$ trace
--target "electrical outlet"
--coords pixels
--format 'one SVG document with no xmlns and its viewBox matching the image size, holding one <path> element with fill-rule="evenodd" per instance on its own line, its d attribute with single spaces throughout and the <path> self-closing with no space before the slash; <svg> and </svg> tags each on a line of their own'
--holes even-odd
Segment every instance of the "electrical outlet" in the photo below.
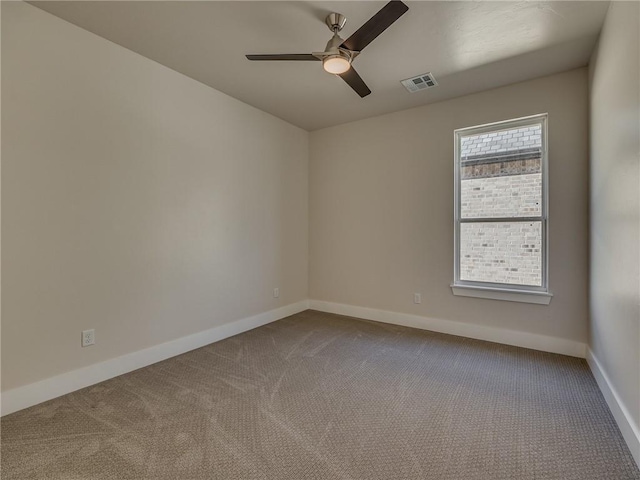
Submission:
<svg viewBox="0 0 640 480">
<path fill-rule="evenodd" d="M 82 347 L 85 347 L 90 346 L 95 344 L 95 330 L 91 329 L 89 330 L 82 331 Z"/>
<path fill-rule="evenodd" d="M 279 298 L 279 288 L 274 288 L 273 293 L 273 297 L 275 298 Z"/>
<path fill-rule="evenodd" d="M 421 304 L 421 294 L 419 293 L 414 293 L 414 303 L 417 304 Z"/>
</svg>

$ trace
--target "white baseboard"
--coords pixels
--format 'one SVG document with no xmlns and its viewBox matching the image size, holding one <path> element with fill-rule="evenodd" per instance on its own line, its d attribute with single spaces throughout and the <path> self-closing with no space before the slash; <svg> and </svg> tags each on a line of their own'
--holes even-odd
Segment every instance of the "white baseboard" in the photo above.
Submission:
<svg viewBox="0 0 640 480">
<path fill-rule="evenodd" d="M 415 315 L 381 310 L 316 300 L 309 300 L 309 308 L 323 312 L 332 313 L 416 328 L 488 341 L 566 355 L 582 358 L 586 357 L 586 344 L 571 340 L 525 332 L 447 320 L 437 319 Z"/>
<path fill-rule="evenodd" d="M 1 393 L 1 416 L 6 415 L 80 389 L 132 371 L 238 334 L 308 309 L 308 301 L 304 300 L 299 302 L 215 327 L 208 330 L 187 336 L 161 344 L 65 373 Z"/>
<path fill-rule="evenodd" d="M 587 361 L 599 387 L 626 442 L 637 465 L 640 467 L 640 427 L 636 425 L 624 403 L 618 394 L 601 364 L 590 349 L 587 350 Z"/>
<path fill-rule="evenodd" d="M 636 462 L 640 467 L 640 429 L 635 424 L 598 360 L 586 344 L 570 340 L 523 332 L 375 309 L 315 300 L 304 300 L 299 302 L 215 327 L 211 329 L 108 360 L 4 392 L 1 396 L 1 415 L 3 416 L 63 395 L 227 338 L 303 311 L 309 308 L 319 311 L 450 334 L 578 357 L 586 359 L 629 448 Z"/>
</svg>

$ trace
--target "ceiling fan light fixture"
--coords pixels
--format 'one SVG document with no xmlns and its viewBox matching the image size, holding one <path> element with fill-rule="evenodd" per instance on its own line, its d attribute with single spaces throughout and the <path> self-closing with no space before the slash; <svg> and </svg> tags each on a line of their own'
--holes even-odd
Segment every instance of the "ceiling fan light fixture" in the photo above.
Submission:
<svg viewBox="0 0 640 480">
<path fill-rule="evenodd" d="M 349 58 L 339 54 L 327 56 L 323 60 L 323 67 L 325 71 L 329 73 L 338 75 L 344 73 L 349 70 L 351 66 Z"/>
</svg>

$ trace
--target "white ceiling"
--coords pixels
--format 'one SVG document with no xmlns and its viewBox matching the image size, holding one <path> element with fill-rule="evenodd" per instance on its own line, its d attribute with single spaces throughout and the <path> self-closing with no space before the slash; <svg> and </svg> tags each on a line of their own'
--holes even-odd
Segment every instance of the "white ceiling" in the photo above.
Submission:
<svg viewBox="0 0 640 480">
<path fill-rule="evenodd" d="M 495 2 L 407 1 L 410 10 L 365 49 L 353 64 L 373 92 L 363 100 L 340 79 L 324 72 L 320 62 L 250 62 L 243 56 L 248 53 L 306 53 L 322 50 L 332 34 L 324 24 L 326 13 L 337 11 L 348 18 L 341 36 L 345 39 L 387 2 L 374 1 L 354 2 L 259 2 L 53 1 L 31 3 L 51 13 L 247 103 L 308 130 L 312 130 L 434 102 L 586 65 L 594 46 L 608 7 L 608 2 L 588 1 L 505 1 Z M 400 80 L 428 71 L 432 72 L 440 84 L 436 88 L 411 94 L 402 87 Z"/>
</svg>

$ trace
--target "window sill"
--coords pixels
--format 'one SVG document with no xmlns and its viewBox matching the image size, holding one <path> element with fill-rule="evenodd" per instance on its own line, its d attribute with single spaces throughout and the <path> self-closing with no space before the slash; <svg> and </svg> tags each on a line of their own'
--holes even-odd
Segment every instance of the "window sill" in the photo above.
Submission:
<svg viewBox="0 0 640 480">
<path fill-rule="evenodd" d="M 553 295 L 545 292 L 520 290 L 517 291 L 506 289 L 460 285 L 451 285 L 452 293 L 457 296 L 462 296 L 497 300 L 545 305 L 549 304 Z"/>
</svg>

